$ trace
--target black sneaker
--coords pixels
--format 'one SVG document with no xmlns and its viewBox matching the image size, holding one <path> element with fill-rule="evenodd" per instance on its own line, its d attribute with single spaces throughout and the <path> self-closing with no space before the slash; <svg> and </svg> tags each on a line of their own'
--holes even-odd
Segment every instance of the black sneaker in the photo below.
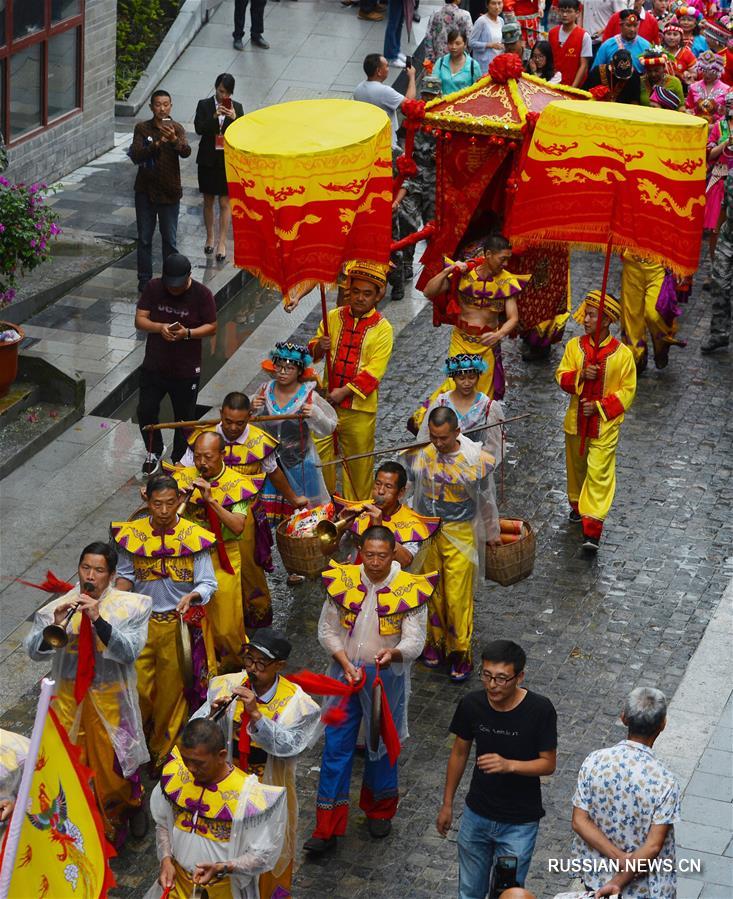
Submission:
<svg viewBox="0 0 733 899">
<path fill-rule="evenodd" d="M 233 47 L 235 50 L 242 51 L 244 50 L 244 47 L 242 39 L 234 39 L 233 42 Z"/>
<path fill-rule="evenodd" d="M 729 337 L 710 335 L 702 342 L 700 349 L 701 353 L 706 354 L 712 353 L 718 349 L 727 348 L 729 344 Z"/>
<path fill-rule="evenodd" d="M 254 46 L 264 50 L 270 49 L 270 44 L 261 36 L 251 36 L 250 44 Z"/>
<path fill-rule="evenodd" d="M 568 521 L 572 523 L 581 523 L 581 516 L 579 512 L 571 508 L 571 509 L 568 515 Z"/>
<path fill-rule="evenodd" d="M 373 838 L 380 839 L 387 837 L 391 831 L 391 820 L 385 819 L 369 818 L 367 821 L 369 833 Z"/>
<path fill-rule="evenodd" d="M 412 264 L 406 264 L 404 270 L 404 278 L 407 280 L 412 280 L 414 277 L 414 270 Z"/>
<path fill-rule="evenodd" d="M 327 839 L 312 837 L 306 840 L 303 847 L 306 852 L 319 855 L 324 853 L 332 848 L 336 845 L 337 838 L 333 836 Z"/>
<path fill-rule="evenodd" d="M 145 460 L 142 466 L 142 473 L 147 476 L 150 477 L 157 473 L 161 469 L 161 465 L 160 461 L 161 457 L 154 453 L 151 452 L 146 455 Z"/>
<path fill-rule="evenodd" d="M 594 552 L 598 551 L 600 540 L 599 542 L 599 538 L 596 538 L 588 536 L 584 536 L 582 545 L 584 549 Z"/>
</svg>

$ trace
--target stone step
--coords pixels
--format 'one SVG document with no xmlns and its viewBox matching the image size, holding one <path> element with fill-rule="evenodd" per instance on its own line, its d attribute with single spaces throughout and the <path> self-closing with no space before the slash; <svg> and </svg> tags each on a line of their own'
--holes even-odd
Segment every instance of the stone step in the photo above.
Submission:
<svg viewBox="0 0 733 899">
<path fill-rule="evenodd" d="M 0 431 L 12 422 L 16 421 L 26 409 L 40 399 L 40 386 L 30 382 L 15 382 L 11 387 L 8 393 L 0 399 Z"/>
<path fill-rule="evenodd" d="M 81 409 L 72 405 L 37 401 L 37 397 L 21 409 L 14 418 L 6 423 L 4 419 L 0 419 L 0 480 L 26 461 L 82 416 Z M 37 385 L 26 385 L 34 387 L 38 391 Z"/>
</svg>

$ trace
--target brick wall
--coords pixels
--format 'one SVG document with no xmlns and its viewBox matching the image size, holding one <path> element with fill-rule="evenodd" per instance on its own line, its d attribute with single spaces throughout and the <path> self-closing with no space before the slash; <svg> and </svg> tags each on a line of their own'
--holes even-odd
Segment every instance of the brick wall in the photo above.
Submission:
<svg viewBox="0 0 733 899">
<path fill-rule="evenodd" d="M 86 10 L 84 34 L 83 112 L 9 149 L 10 167 L 6 175 L 13 181 L 44 181 L 50 183 L 104 152 L 114 144 L 114 109 L 116 38 L 116 0 L 86 0 Z"/>
</svg>

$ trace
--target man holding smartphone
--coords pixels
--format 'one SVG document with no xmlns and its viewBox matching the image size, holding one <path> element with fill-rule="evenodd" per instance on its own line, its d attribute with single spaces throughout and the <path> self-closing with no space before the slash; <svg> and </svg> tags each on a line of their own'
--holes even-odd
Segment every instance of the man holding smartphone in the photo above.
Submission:
<svg viewBox="0 0 733 899">
<path fill-rule="evenodd" d="M 143 474 L 150 476 L 158 472 L 164 448 L 161 431 L 145 432 L 143 426 L 158 422 L 160 405 L 165 395 L 170 396 L 175 420 L 191 420 L 196 418 L 196 402 L 201 372 L 202 339 L 215 334 L 217 329 L 215 302 L 211 290 L 191 278 L 191 262 L 183 255 L 175 253 L 164 259 L 162 278 L 150 280 L 136 305 L 135 328 L 147 332 L 145 355 L 140 372 L 139 398 L 137 416 L 142 436 L 148 450 L 142 468 Z M 171 459 L 176 464 L 186 452 L 187 444 L 183 430 L 176 429 Z"/>
<path fill-rule="evenodd" d="M 152 95 L 150 105 L 153 116 L 149 121 L 136 123 L 132 144 L 128 152 L 129 157 L 139 167 L 134 188 L 138 238 L 137 255 L 138 287 L 140 294 L 152 277 L 152 241 L 157 221 L 161 236 L 163 258 L 177 252 L 177 229 L 180 199 L 182 194 L 179 159 L 189 157 L 192 152 L 183 127 L 171 119 L 172 103 L 170 94 L 164 90 L 156 90 Z"/>
</svg>

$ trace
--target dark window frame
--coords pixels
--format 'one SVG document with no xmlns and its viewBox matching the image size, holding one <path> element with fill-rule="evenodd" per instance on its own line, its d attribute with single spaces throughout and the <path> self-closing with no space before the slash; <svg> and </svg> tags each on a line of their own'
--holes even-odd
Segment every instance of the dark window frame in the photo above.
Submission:
<svg viewBox="0 0 733 899">
<path fill-rule="evenodd" d="M 20 39 L 13 39 L 13 0 L 7 0 L 5 12 L 0 12 L 0 16 L 4 15 L 6 42 L 0 48 L 0 67 L 3 71 L 2 86 L 3 94 L 1 106 L 0 127 L 8 147 L 13 148 L 82 113 L 84 100 L 84 43 L 86 0 L 80 0 L 78 13 L 55 24 L 51 25 L 51 12 L 52 0 L 44 0 L 44 19 L 45 27 Z M 11 115 L 10 104 L 11 88 L 10 79 L 11 71 L 10 60 L 15 53 L 23 51 L 35 44 L 41 44 L 41 125 L 14 139 L 11 138 Z M 77 67 L 76 104 L 73 109 L 48 120 L 48 43 L 53 37 L 71 30 L 77 30 Z"/>
</svg>

